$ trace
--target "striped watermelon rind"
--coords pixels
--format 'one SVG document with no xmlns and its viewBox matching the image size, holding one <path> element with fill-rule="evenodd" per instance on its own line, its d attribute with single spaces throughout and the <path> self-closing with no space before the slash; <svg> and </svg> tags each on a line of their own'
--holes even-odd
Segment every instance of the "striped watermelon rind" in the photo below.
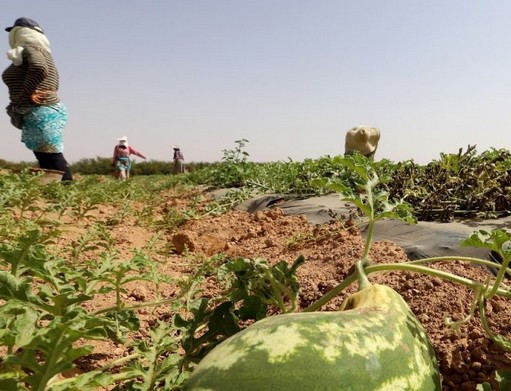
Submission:
<svg viewBox="0 0 511 391">
<path fill-rule="evenodd" d="M 402 297 L 390 287 L 373 284 L 354 294 L 344 303 L 342 308 L 352 308 L 336 312 L 321 312 L 295 313 L 272 316 L 259 321 L 221 343 L 200 362 L 185 385 L 183 391 L 210 391 L 315 390 L 392 391 L 403 390 L 424 391 L 441 390 L 440 379 L 434 350 L 421 324 L 415 317 Z"/>
</svg>

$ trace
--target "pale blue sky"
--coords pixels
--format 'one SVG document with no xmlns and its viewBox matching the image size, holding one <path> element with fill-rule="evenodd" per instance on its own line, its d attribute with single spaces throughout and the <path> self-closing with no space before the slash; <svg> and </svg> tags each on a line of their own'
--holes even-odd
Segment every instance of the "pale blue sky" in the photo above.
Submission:
<svg viewBox="0 0 511 391">
<path fill-rule="evenodd" d="M 377 157 L 398 161 L 412 159 L 421 164 L 439 158 L 441 152 L 452 153 L 475 143 L 479 152 L 491 148 L 508 148 L 511 141 L 511 0 L 246 0 L 43 0 L 6 1 L 1 7 L 1 31 L 22 15 L 37 20 L 50 40 L 61 77 L 60 97 L 68 107 L 70 118 L 65 134 L 65 155 L 71 163 L 84 158 L 109 157 L 118 137 L 127 135 L 131 145 L 152 159 L 171 160 L 171 144 L 180 144 L 187 161 L 219 161 L 224 149 L 232 149 L 236 139 L 248 139 L 247 151 L 253 161 L 300 160 L 344 153 L 344 131 L 358 124 L 380 127 L 382 135 Z M 0 159 L 34 161 L 32 153 L 21 144 L 18 130 L 10 125 L 4 113 L 0 125 L 2 136 Z M 8 105 L 7 88 L 1 83 L 0 107 Z M 7 35 L 4 31 L 4 52 L 8 50 Z M 10 64 L 4 55 L 3 70 Z"/>
</svg>

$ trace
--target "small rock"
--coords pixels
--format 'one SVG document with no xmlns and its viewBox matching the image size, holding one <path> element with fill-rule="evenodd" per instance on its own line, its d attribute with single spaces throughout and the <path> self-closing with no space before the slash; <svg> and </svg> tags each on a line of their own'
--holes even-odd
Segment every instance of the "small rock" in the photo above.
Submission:
<svg viewBox="0 0 511 391">
<path fill-rule="evenodd" d="M 196 250 L 197 245 L 196 244 L 198 240 L 198 234 L 195 232 L 187 231 L 183 231 L 174 235 L 171 239 L 173 245 L 176 253 L 181 254 L 187 250 L 192 252 Z"/>
<path fill-rule="evenodd" d="M 274 242 L 271 238 L 267 238 L 267 240 L 266 238 L 264 242 L 266 246 L 267 247 L 272 247 L 276 244 Z"/>
<path fill-rule="evenodd" d="M 471 353 L 471 357 L 475 360 L 479 361 L 480 362 L 484 362 L 486 359 L 486 354 L 483 350 L 479 348 L 475 348 Z"/>
<path fill-rule="evenodd" d="M 148 294 L 147 291 L 146 287 L 142 285 L 138 285 L 130 294 L 130 296 L 138 301 L 144 301 L 147 297 Z"/>
</svg>

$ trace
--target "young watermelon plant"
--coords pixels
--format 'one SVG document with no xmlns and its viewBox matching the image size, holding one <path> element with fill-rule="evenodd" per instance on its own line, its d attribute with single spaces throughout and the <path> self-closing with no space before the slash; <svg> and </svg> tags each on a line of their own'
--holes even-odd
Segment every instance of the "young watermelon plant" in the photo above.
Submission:
<svg viewBox="0 0 511 391">
<path fill-rule="evenodd" d="M 340 193 L 342 200 L 353 202 L 368 219 L 368 231 L 363 257 L 357 262 L 351 275 L 313 304 L 301 312 L 283 314 L 262 319 L 219 344 L 196 367 L 184 387 L 184 391 L 213 390 L 242 390 L 280 389 L 309 390 L 314 389 L 337 390 L 441 390 L 440 374 L 432 345 L 421 324 L 400 295 L 390 287 L 371 283 L 368 277 L 371 273 L 395 270 L 403 270 L 426 274 L 469 287 L 474 291 L 474 306 L 464 322 L 468 321 L 478 306 L 488 337 L 508 349 L 511 345 L 503 336 L 494 335 L 489 328 L 484 309 L 486 301 L 495 295 L 510 296 L 510 292 L 499 287 L 511 258 L 511 250 L 504 250 L 511 236 L 501 229 L 490 233 L 479 231 L 463 244 L 495 250 L 502 258 L 503 263 L 494 282 L 481 283 L 423 265 L 430 263 L 459 260 L 487 266 L 496 264 L 484 260 L 466 257 L 438 257 L 397 264 L 372 264 L 369 255 L 374 224 L 385 217 L 415 223 L 411 208 L 402 200 L 390 201 L 387 191 L 377 189 L 380 180 L 369 161 L 359 156 L 337 158 L 355 174 L 354 187 L 322 179 L 317 181 L 318 185 L 329 187 Z M 324 305 L 357 280 L 359 288 L 357 292 L 347 298 L 338 311 L 319 311 Z"/>
</svg>

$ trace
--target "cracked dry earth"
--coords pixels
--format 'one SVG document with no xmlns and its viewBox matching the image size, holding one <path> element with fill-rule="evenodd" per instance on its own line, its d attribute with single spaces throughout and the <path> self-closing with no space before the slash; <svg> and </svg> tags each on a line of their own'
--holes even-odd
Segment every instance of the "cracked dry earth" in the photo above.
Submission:
<svg viewBox="0 0 511 391">
<path fill-rule="evenodd" d="M 232 257 L 263 258 L 272 263 L 284 260 L 291 263 L 302 254 L 307 261 L 297 271 L 301 289 L 299 303 L 301 308 L 306 307 L 348 275 L 349 270 L 363 253 L 364 245 L 358 229 L 341 220 L 323 225 L 312 225 L 302 216 L 286 216 L 279 208 L 251 213 L 234 210 L 220 216 L 211 216 L 188 221 L 175 230 L 167 232 L 164 240 L 155 244 L 154 259 L 159 262 L 161 273 L 177 276 L 189 273 L 203 260 L 221 253 Z M 491 380 L 496 369 L 511 368 L 511 354 L 502 350 L 485 336 L 478 315 L 456 332 L 446 326 L 443 319 L 446 314 L 458 321 L 466 316 L 472 304 L 472 293 L 469 289 L 437 278 L 400 271 L 369 275 L 371 281 L 389 285 L 402 295 L 414 313 L 424 326 L 434 346 L 439 362 L 444 390 L 476 390 L 476 384 Z M 129 256 L 131 249 L 144 247 L 154 236 L 154 231 L 137 225 L 134 220 L 128 220 L 121 226 L 113 226 L 111 232 L 119 252 Z M 511 302 L 507 299 L 496 297 L 487 306 L 491 328 L 495 332 L 511 338 Z M 78 363 L 79 370 L 89 370 L 113 359 L 129 353 L 124 345 L 116 345 L 94 341 L 95 353 Z M 391 242 L 374 242 L 369 255 L 373 263 L 405 262 L 407 258 L 403 250 Z M 475 280 L 484 281 L 489 273 L 484 269 L 458 262 L 433 265 L 433 267 Z M 157 299 L 151 285 L 136 282 L 124 297 L 127 302 L 133 303 Z M 139 310 L 142 328 L 133 338 L 144 338 L 150 325 L 157 319 L 169 319 L 164 307 L 155 311 Z M 185 209 L 195 194 L 180 194 L 163 199 L 157 214 L 164 215 L 170 208 Z M 65 223 L 68 232 L 60 240 L 60 245 L 68 245 L 87 229 L 87 224 Z M 356 290 L 356 283 L 322 309 L 335 311 L 346 296 Z M 87 302 L 89 309 L 98 309 L 111 304 L 108 297 Z M 110 218 L 116 211 L 111 207 L 105 207 L 94 217 L 96 221 Z M 218 288 L 212 279 L 204 285 L 204 296 L 214 296 Z M 162 296 L 170 298 L 177 295 L 179 287 L 169 285 L 161 289 Z M 185 244 L 189 251 L 183 251 Z"/>
</svg>

